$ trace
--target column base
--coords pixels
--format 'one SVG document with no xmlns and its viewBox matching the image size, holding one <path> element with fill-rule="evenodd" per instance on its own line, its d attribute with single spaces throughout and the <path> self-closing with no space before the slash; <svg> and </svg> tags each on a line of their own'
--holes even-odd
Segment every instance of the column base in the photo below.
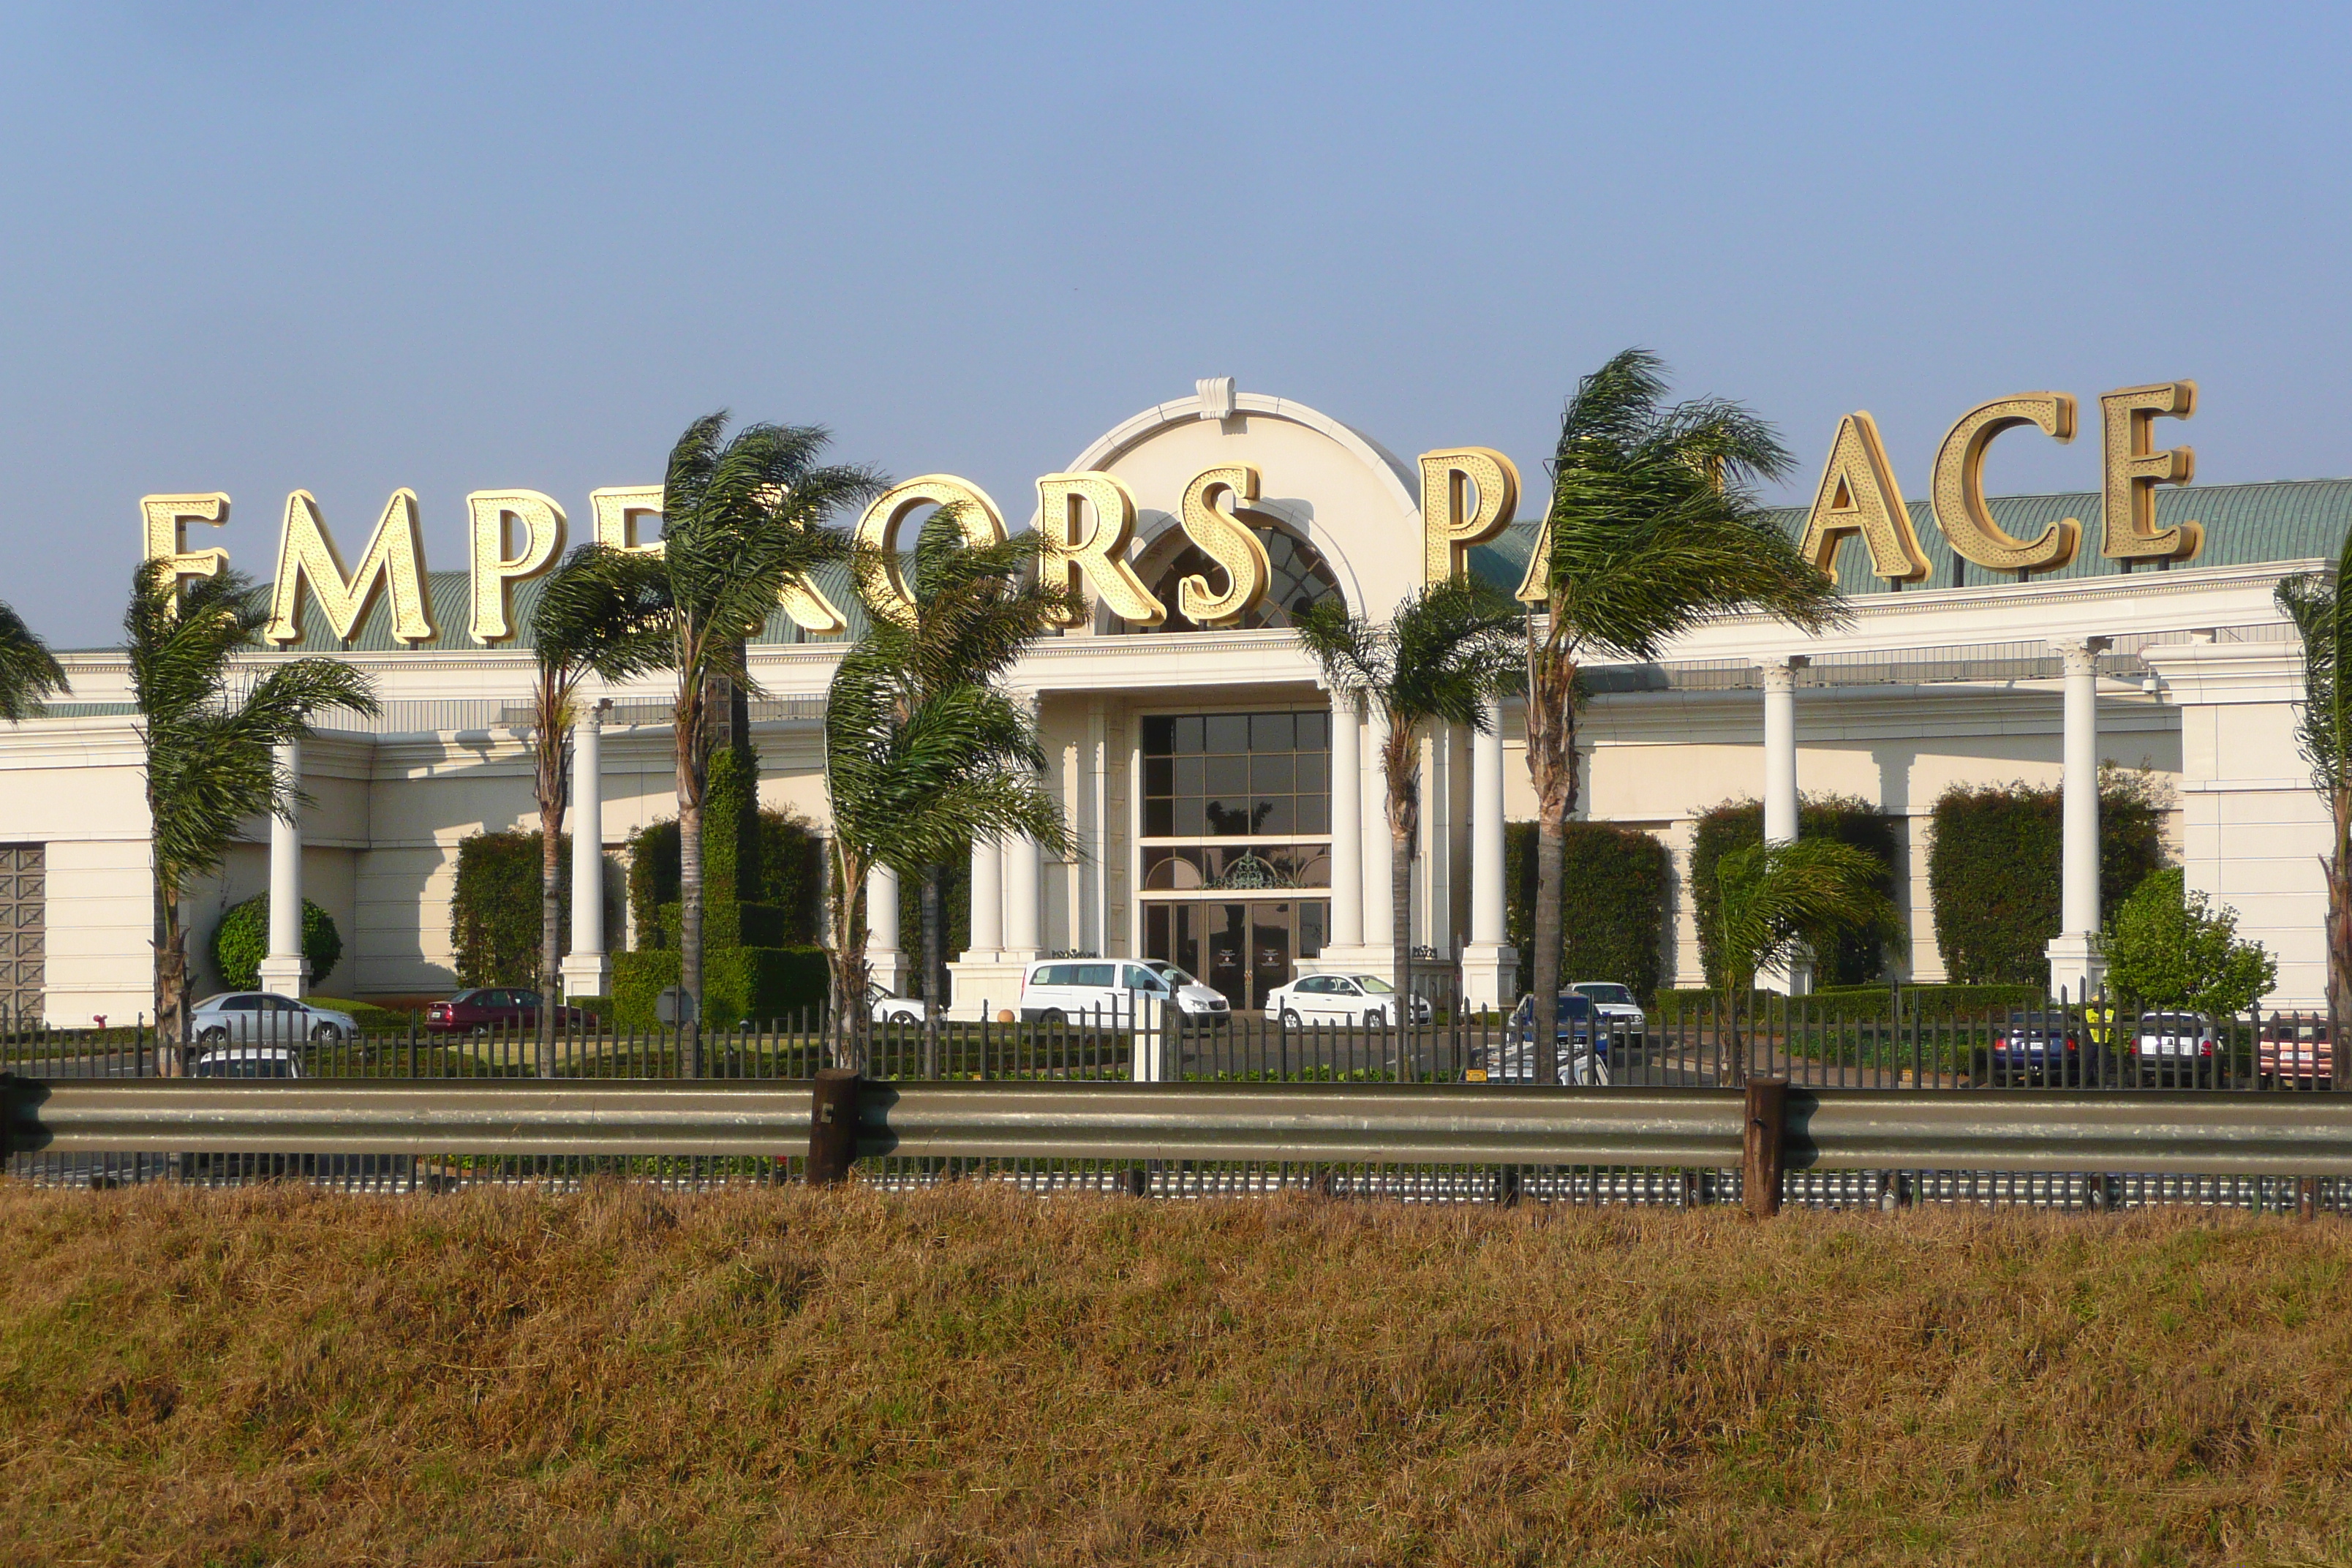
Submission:
<svg viewBox="0 0 2352 1568">
<path fill-rule="evenodd" d="M 1517 1005 L 1518 985 L 1518 954 L 1513 944 L 1473 942 L 1466 945 L 1461 962 L 1462 987 L 1465 1003 L 1469 1008 L 1507 1011 Z"/>
<path fill-rule="evenodd" d="M 908 984 L 913 978 L 917 961 L 903 950 L 868 948 L 866 957 L 871 981 L 895 997 L 906 995 Z"/>
<path fill-rule="evenodd" d="M 2050 993 L 2053 999 L 2063 994 L 2069 1002 L 2079 1004 L 2096 995 L 2104 985 L 2106 964 L 2095 934 L 2079 932 L 2054 937 L 2044 949 L 2051 966 Z"/>
<path fill-rule="evenodd" d="M 995 1020 L 999 1014 L 1010 1011 L 1017 1021 L 1022 990 L 1027 964 L 1026 959 L 1013 953 L 972 952 L 948 964 L 950 997 L 947 1016 L 962 1021 Z"/>
<path fill-rule="evenodd" d="M 309 978 L 308 958 L 298 956 L 289 959 L 265 958 L 259 966 L 258 973 L 259 988 L 263 991 L 298 999 L 306 994 Z"/>
<path fill-rule="evenodd" d="M 610 996 L 612 969 L 609 953 L 574 952 L 564 956 L 561 962 L 560 976 L 567 1002 L 582 998 Z"/>
</svg>

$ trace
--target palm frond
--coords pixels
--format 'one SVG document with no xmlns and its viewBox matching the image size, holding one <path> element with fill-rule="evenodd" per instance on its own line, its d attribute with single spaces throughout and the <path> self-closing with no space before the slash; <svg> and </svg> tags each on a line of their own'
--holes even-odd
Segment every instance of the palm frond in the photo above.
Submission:
<svg viewBox="0 0 2352 1568">
<path fill-rule="evenodd" d="M 11 606 L 0 602 L 0 721 L 15 722 L 40 714 L 43 698 L 69 691 L 69 684 L 60 665 L 44 642 Z"/>
<path fill-rule="evenodd" d="M 2275 590 L 2277 602 L 2295 626 L 2303 646 L 2305 689 L 2298 739 L 2313 771 L 2315 788 L 2332 796 L 2352 784 L 2352 691 L 2343 676 L 2352 666 L 2352 616 L 2344 599 L 2344 584 L 2352 579 L 2352 531 L 2348 532 L 2334 574 L 2306 574 L 2282 582 Z"/>
<path fill-rule="evenodd" d="M 1900 930 L 1901 915 L 1876 886 L 1886 867 L 1872 853 L 1833 839 L 1810 838 L 1786 844 L 1753 845 L 1723 856 L 1717 866 L 1721 938 L 1727 973 L 1736 994 L 1749 990 L 1759 971 L 1788 960 L 1810 934 L 1866 929 Z"/>
<path fill-rule="evenodd" d="M 533 652 L 541 668 L 552 672 L 592 671 L 610 682 L 625 679 L 660 667 L 673 649 L 667 620 L 673 610 L 668 576 L 658 558 L 590 542 L 576 549 L 547 577 L 532 613 Z"/>
<path fill-rule="evenodd" d="M 1346 696 L 1369 698 L 1387 715 L 1392 733 L 1409 734 L 1426 722 L 1485 729 L 1486 700 L 1510 689 L 1519 678 L 1519 653 L 1514 640 L 1523 619 L 1517 605 L 1480 582 L 1438 583 L 1407 596 L 1386 625 L 1376 625 L 1334 600 L 1313 605 L 1294 624 L 1297 642 L 1319 666 L 1328 687 Z"/>
</svg>

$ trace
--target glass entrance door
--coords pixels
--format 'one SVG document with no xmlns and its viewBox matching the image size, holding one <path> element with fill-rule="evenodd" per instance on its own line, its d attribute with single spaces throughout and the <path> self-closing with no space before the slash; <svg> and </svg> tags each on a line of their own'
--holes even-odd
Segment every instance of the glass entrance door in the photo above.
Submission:
<svg viewBox="0 0 2352 1568">
<path fill-rule="evenodd" d="M 1318 955 L 1323 945 L 1328 913 L 1328 900 L 1150 900 L 1145 905 L 1145 955 L 1177 964 L 1224 995 L 1234 1010 L 1263 1009 L 1267 993 L 1291 980 L 1295 960 Z"/>
</svg>

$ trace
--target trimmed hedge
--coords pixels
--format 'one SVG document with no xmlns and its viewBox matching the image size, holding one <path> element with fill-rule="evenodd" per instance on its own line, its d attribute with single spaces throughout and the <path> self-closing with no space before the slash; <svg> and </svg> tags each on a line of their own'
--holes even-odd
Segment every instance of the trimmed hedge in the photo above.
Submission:
<svg viewBox="0 0 2352 1568">
<path fill-rule="evenodd" d="M 1948 973 L 1963 983 L 2034 984 L 2047 981 L 2046 944 L 2060 931 L 2063 869 L 2063 791 L 2015 784 L 2003 786 L 1951 786 L 1936 802 L 1928 880 L 1938 946 Z M 2148 775 L 2109 768 L 2101 776 L 2101 897 L 2103 909 L 2114 910 L 2164 862 L 2160 824 L 2165 805 Z"/>
<path fill-rule="evenodd" d="M 1643 999 L 1655 994 L 1662 973 L 1667 891 L 1672 879 L 1672 855 L 1664 843 L 1649 833 L 1612 824 L 1571 821 L 1564 826 L 1561 972 L 1562 982 L 1593 980 L 1621 983 Z M 1507 824 L 1507 937 L 1521 952 L 1520 991 L 1531 984 L 1538 827 L 1533 821 Z"/>
<path fill-rule="evenodd" d="M 806 820 L 792 811 L 770 808 L 755 813 L 754 898 L 708 896 L 706 905 L 706 945 L 712 945 L 795 946 L 814 944 L 820 938 L 823 889 L 823 839 Z M 679 830 L 675 818 L 654 822 L 634 832 L 628 841 L 628 885 L 631 917 L 639 949 L 677 946 L 675 910 L 681 901 Z M 726 929 L 719 925 L 721 903 L 729 905 Z M 718 885 L 706 864 L 707 889 Z"/>
<path fill-rule="evenodd" d="M 1690 895 L 1705 973 L 1711 985 L 1722 985 L 1717 867 L 1725 853 L 1762 843 L 1762 804 L 1744 798 L 1722 803 L 1697 817 L 1691 861 Z M 1800 837 L 1832 838 L 1874 854 L 1885 868 L 1875 886 L 1882 894 L 1893 898 L 1901 844 L 1895 819 L 1884 815 L 1867 802 L 1850 796 L 1805 795 L 1800 801 Z M 1880 929 L 1839 933 L 1832 940 L 1816 939 L 1816 975 L 1825 988 L 1873 982 L 1885 972 L 1885 944 L 1900 938 L 1900 931 Z"/>
<path fill-rule="evenodd" d="M 259 985 L 259 965 L 268 957 L 269 895 L 265 892 L 235 906 L 226 912 L 214 935 L 210 949 L 216 972 L 232 990 L 250 990 Z M 300 945 L 310 968 L 310 985 L 316 987 L 333 972 L 343 952 L 343 942 L 334 922 L 324 910 L 307 899 L 303 900 Z"/>
<path fill-rule="evenodd" d="M 704 1017 L 716 1027 L 731 1027 L 745 1018 L 760 1024 L 822 1013 L 828 998 L 829 967 L 824 950 L 809 945 L 785 948 L 731 947 L 713 950 L 705 956 Z M 623 1029 L 648 1029 L 659 1026 L 655 1005 L 661 992 L 679 983 L 680 955 L 675 948 L 614 953 L 612 1004 L 614 1021 Z"/>
<path fill-rule="evenodd" d="M 538 982 L 541 930 L 541 834 L 534 831 L 472 834 L 459 845 L 456 889 L 451 907 L 451 934 L 457 979 L 463 986 L 534 984 Z M 559 846 L 560 941 L 568 942 L 571 892 L 570 837 L 566 834 Z"/>
</svg>

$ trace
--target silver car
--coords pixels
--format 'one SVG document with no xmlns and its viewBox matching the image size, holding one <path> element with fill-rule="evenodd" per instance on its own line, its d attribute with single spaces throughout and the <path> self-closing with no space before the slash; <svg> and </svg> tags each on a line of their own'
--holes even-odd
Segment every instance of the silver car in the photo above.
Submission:
<svg viewBox="0 0 2352 1568">
<path fill-rule="evenodd" d="M 198 1043 L 211 1047 L 226 1044 L 291 1046 L 307 1042 L 320 1044 L 348 1040 L 358 1034 L 351 1016 L 269 993 L 241 992 L 218 994 L 198 1003 L 192 1015 L 189 1032 Z"/>
</svg>

